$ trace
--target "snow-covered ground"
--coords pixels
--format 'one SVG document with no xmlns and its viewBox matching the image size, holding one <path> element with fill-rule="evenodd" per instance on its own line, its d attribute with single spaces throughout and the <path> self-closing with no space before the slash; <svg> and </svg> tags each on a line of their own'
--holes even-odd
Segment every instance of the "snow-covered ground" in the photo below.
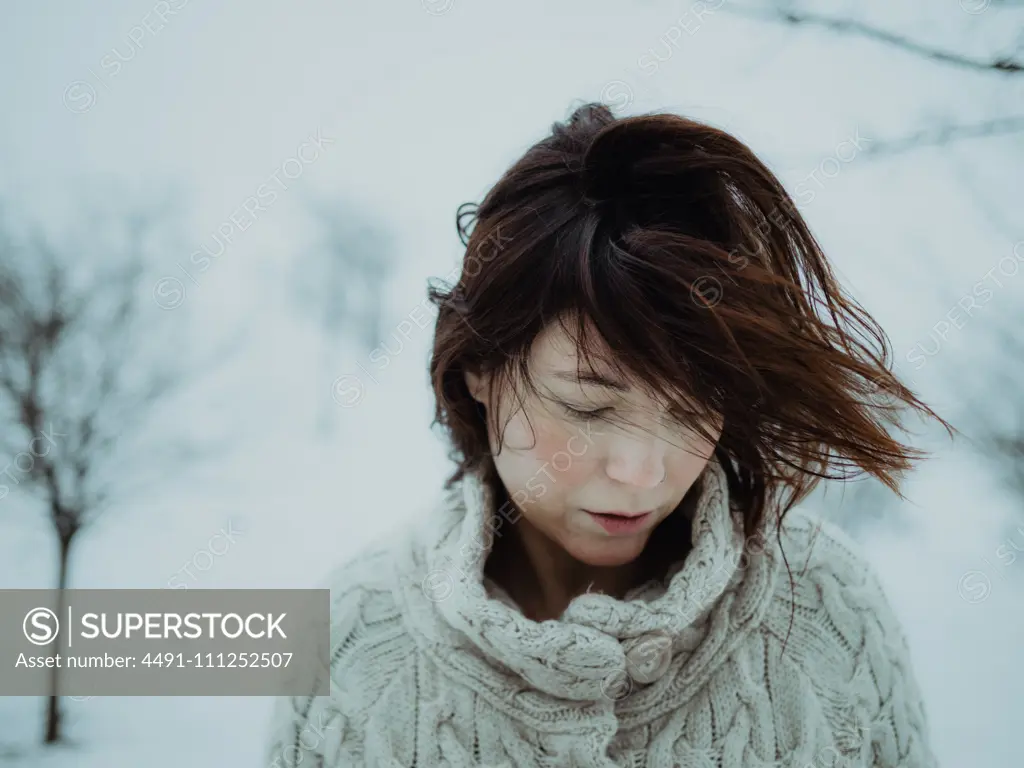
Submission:
<svg viewBox="0 0 1024 768">
<path fill-rule="evenodd" d="M 188 250 L 166 261 L 169 275 L 318 129 L 333 140 L 276 204 L 187 289 L 186 303 L 168 316 L 188 318 L 198 346 L 243 330 L 247 344 L 213 381 L 170 416 L 173 426 L 204 435 L 214 425 L 231 436 L 227 450 L 195 467 L 172 471 L 155 487 L 118 508 L 80 538 L 72 561 L 72 587 L 165 587 L 223 525 L 241 530 L 236 543 L 195 578 L 193 587 L 312 587 L 336 562 L 437 494 L 448 466 L 444 447 L 429 427 L 433 409 L 427 386 L 429 329 L 413 331 L 390 366 L 365 387 L 356 407 L 335 409 L 332 434 L 316 431 L 317 404 L 340 375 L 359 375 L 368 353 L 339 344 L 336 365 L 325 372 L 317 329 L 297 313 L 286 282 L 301 265 L 302 200 L 315 189 L 358 199 L 394 230 L 401 266 L 390 284 L 383 341 L 395 349 L 397 329 L 423 302 L 427 277 L 449 275 L 459 256 L 453 218 L 458 203 L 478 199 L 509 162 L 581 99 L 604 99 L 630 113 L 664 108 L 709 120 L 741 134 L 794 190 L 850 137 L 903 135 L 976 88 L 969 74 L 935 68 L 870 43 L 762 26 L 719 12 L 695 19 L 691 5 L 663 0 L 493 4 L 438 2 L 382 4 L 183 3 L 157 32 L 137 32 L 155 5 L 148 0 L 105 0 L 50 13 L 45 4 L 21 4 L 6 11 L 0 41 L 0 88 L 0 192 L 63 222 L 97 179 L 110 187 L 180 182 L 189 193 Z M 1024 764 L 1024 517 L 976 459 L 938 443 L 939 455 L 910 479 L 901 525 L 869 525 L 861 537 L 906 625 L 942 765 L 1010 768 Z M 936 331 L 952 305 L 1013 249 L 975 192 L 1012 200 L 1011 145 L 994 139 L 945 153 L 921 152 L 885 162 L 843 161 L 803 203 L 808 219 L 845 280 L 891 334 L 898 365 L 936 408 L 956 405 L 943 373 L 965 363 L 999 313 L 1024 301 L 1024 271 L 1004 277 L 991 302 L 966 323 Z M 42 700 L 0 697 L 0 764 L 31 768 L 260 765 L 270 701 L 260 698 L 103 698 L 65 702 L 69 745 L 42 750 Z M 49 587 L 55 580 L 53 543 L 43 523 L 13 495 L 0 501 L 0 588 Z M 954 3 L 888 5 L 877 1 L 856 6 L 895 29 L 926 31 L 941 42 L 962 43 L 981 20 Z M 126 59 L 135 38 L 135 53 L 114 76 L 101 62 L 117 48 Z M 919 371 L 907 355 L 917 348 L 928 351 Z M 1005 554 L 1011 543 L 1023 551 L 1012 563 Z M 956 108 L 985 108 L 983 96 Z M 651 71 L 652 50 L 664 59 Z"/>
</svg>

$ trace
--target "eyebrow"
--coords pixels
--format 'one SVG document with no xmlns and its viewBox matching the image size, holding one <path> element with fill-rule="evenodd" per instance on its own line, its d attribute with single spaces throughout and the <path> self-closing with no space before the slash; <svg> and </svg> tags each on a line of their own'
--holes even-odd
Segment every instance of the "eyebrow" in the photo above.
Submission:
<svg viewBox="0 0 1024 768">
<path fill-rule="evenodd" d="M 628 386 L 617 380 L 607 377 L 595 372 L 585 371 L 579 373 L 567 371 L 555 371 L 552 375 L 556 378 L 572 383 L 589 384 L 609 389 L 620 392 L 627 392 L 631 390 Z"/>
</svg>

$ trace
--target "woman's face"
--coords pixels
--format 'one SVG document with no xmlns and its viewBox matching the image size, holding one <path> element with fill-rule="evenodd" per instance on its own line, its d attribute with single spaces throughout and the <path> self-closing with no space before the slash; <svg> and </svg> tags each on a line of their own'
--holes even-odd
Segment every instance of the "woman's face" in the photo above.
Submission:
<svg viewBox="0 0 1024 768">
<path fill-rule="evenodd" d="M 592 566 L 614 566 L 629 563 L 641 554 L 653 529 L 676 508 L 712 456 L 714 445 L 669 417 L 664 406 L 621 381 L 618 388 L 610 369 L 582 370 L 583 381 L 578 378 L 576 345 L 557 322 L 540 334 L 531 349 L 530 368 L 540 396 L 522 388 L 518 399 L 509 392 L 496 393 L 497 404 L 488 401 L 487 378 L 467 373 L 468 389 L 490 412 L 495 404 L 498 408 L 497 422 L 499 429 L 507 422 L 499 452 L 497 441 L 500 436 L 491 428 L 490 441 L 496 469 L 511 499 L 526 520 L 576 559 Z M 651 512 L 628 529 L 608 531 L 591 512 L 615 512 L 629 513 Z M 612 381 L 603 384 L 588 379 L 589 372 Z M 721 429 L 711 430 L 717 441 Z"/>
</svg>

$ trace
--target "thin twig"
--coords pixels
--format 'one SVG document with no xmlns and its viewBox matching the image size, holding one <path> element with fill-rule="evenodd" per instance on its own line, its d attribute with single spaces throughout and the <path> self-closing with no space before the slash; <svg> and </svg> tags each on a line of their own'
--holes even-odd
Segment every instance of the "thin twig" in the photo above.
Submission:
<svg viewBox="0 0 1024 768">
<path fill-rule="evenodd" d="M 975 58 L 963 53 L 946 50 L 913 40 L 908 37 L 853 19 L 831 17 L 805 11 L 753 8 L 728 3 L 723 6 L 723 10 L 752 19 L 786 24 L 816 26 L 842 34 L 862 37 L 886 44 L 924 58 L 967 69 L 984 72 L 1015 75 L 1024 72 L 1024 63 L 1011 57 L 991 58 Z"/>
<path fill-rule="evenodd" d="M 1024 116 L 1008 116 L 974 124 L 954 125 L 944 125 L 923 129 L 899 138 L 873 142 L 872 146 L 865 147 L 863 155 L 870 157 L 891 156 L 923 148 L 949 145 L 961 140 L 1014 134 L 1024 132 Z"/>
</svg>

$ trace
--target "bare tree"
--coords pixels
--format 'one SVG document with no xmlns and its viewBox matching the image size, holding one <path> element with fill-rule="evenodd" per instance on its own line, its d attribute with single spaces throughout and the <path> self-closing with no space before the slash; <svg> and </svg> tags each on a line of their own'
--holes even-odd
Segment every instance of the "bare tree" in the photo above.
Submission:
<svg viewBox="0 0 1024 768">
<path fill-rule="evenodd" d="M 0 223 L 0 450 L 10 459 L 0 481 L 0 499 L 16 494 L 43 507 L 53 527 L 58 550 L 56 582 L 59 616 L 63 610 L 73 547 L 79 534 L 120 499 L 145 485 L 147 476 L 129 461 L 131 441 L 145 431 L 158 406 L 183 383 L 184 375 L 174 355 L 167 355 L 156 326 L 144 321 L 150 313 L 161 315 L 147 289 L 145 253 L 160 216 L 138 212 L 123 218 L 124 235 L 117 245 L 96 241 L 58 247 L 37 231 L 18 236 L 6 221 Z M 160 451 L 147 451 L 145 461 L 164 477 L 168 459 L 182 460 L 194 454 L 195 446 L 160 435 Z M 46 744 L 62 740 L 59 669 L 52 669 L 44 735 Z M 97 233 L 101 222 L 90 222 Z"/>
<path fill-rule="evenodd" d="M 354 339 L 360 349 L 370 352 L 381 341 L 383 321 L 383 290 L 393 268 L 395 246 L 390 232 L 370 214 L 351 201 L 326 200 L 321 198 L 308 201 L 307 209 L 314 222 L 315 241 L 296 265 L 295 280 L 296 294 L 302 310 L 312 315 L 323 333 L 322 370 L 319 404 L 318 428 L 322 434 L 330 431 L 334 410 L 330 382 L 338 375 L 335 371 L 339 357 L 337 346 L 345 338 Z"/>
</svg>

